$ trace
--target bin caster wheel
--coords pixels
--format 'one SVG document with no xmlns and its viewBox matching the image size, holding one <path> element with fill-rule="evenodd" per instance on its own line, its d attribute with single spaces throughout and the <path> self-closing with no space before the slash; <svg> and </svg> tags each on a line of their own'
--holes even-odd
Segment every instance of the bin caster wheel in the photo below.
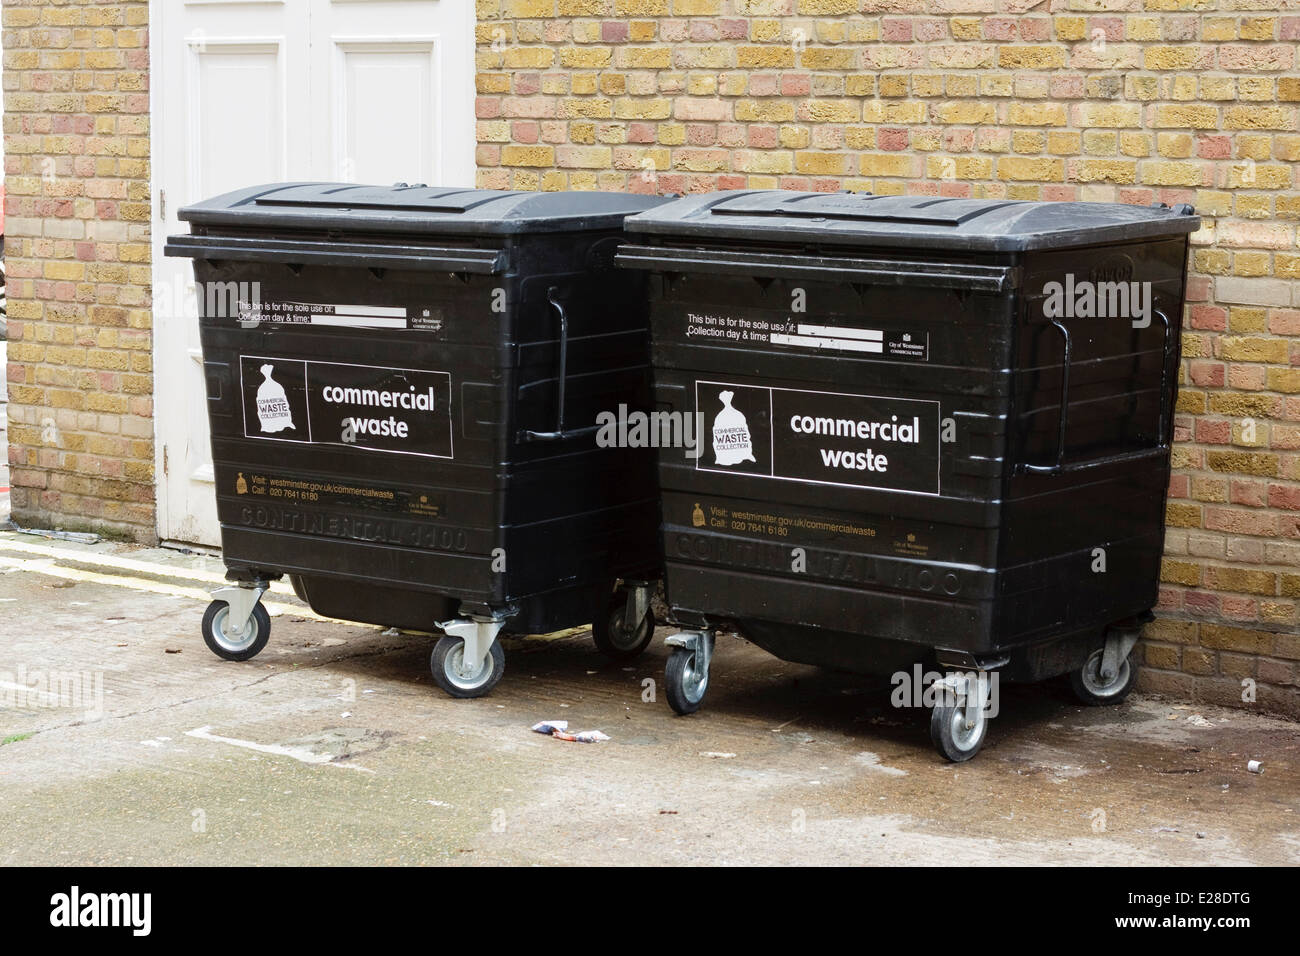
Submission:
<svg viewBox="0 0 1300 956">
<path fill-rule="evenodd" d="M 445 636 L 438 640 L 432 652 L 430 665 L 434 680 L 442 690 L 452 697 L 463 699 L 477 698 L 488 694 L 500 681 L 504 673 L 505 659 L 504 651 L 499 642 L 494 641 L 487 656 L 477 670 L 466 671 L 464 659 L 464 638 Z"/>
<path fill-rule="evenodd" d="M 981 748 L 987 732 L 988 720 L 982 708 L 969 707 L 965 698 L 955 702 L 936 705 L 932 710 L 930 732 L 932 742 L 942 757 L 952 762 L 963 762 L 975 756 Z M 968 710 L 975 711 L 968 719 Z"/>
<path fill-rule="evenodd" d="M 656 623 L 652 611 L 647 607 L 644 615 L 634 628 L 627 625 L 628 601 L 627 592 L 620 589 L 612 595 L 603 616 L 599 616 L 592 622 L 592 636 L 598 650 L 613 661 L 627 661 L 639 657 L 646 649 L 653 638 Z"/>
<path fill-rule="evenodd" d="M 1132 690 L 1136 682 L 1137 670 L 1127 657 L 1121 661 L 1116 673 L 1108 683 L 1101 675 L 1103 650 L 1098 649 L 1091 654 L 1083 666 L 1069 675 L 1071 689 L 1081 703 L 1091 706 L 1113 705 L 1122 702 Z"/>
<path fill-rule="evenodd" d="M 708 688 L 709 676 L 707 665 L 703 667 L 697 666 L 697 653 L 694 649 L 678 647 L 672 652 L 668 659 L 665 670 L 666 694 L 671 707 L 678 715 L 687 715 L 695 712 L 700 708 Z"/>
<path fill-rule="evenodd" d="M 260 603 L 255 605 L 251 614 L 242 631 L 233 632 L 229 625 L 229 605 L 226 601 L 215 600 L 210 603 L 203 617 L 201 627 L 204 640 L 210 650 L 220 658 L 233 661 L 245 661 L 254 657 L 263 650 L 269 639 L 271 625 L 268 612 Z"/>
</svg>

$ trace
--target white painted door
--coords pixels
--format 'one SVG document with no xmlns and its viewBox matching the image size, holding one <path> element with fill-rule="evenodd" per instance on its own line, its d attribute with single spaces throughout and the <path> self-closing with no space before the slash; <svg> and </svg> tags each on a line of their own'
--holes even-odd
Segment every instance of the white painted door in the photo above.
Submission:
<svg viewBox="0 0 1300 956">
<path fill-rule="evenodd" d="M 291 180 L 340 180 L 384 184 L 398 181 L 470 186 L 474 180 L 473 0 L 156 0 L 151 5 L 151 60 L 154 209 L 154 337 L 158 531 L 163 540 L 213 545 L 219 542 L 192 271 L 188 260 L 163 258 L 165 236 L 187 230 L 175 217 L 180 207 L 243 186 Z"/>
</svg>

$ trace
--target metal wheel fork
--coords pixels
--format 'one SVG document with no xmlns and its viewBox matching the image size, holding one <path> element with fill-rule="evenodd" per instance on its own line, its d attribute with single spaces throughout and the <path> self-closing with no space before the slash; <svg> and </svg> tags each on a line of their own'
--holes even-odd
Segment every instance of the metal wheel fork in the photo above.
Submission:
<svg viewBox="0 0 1300 956">
<path fill-rule="evenodd" d="M 974 673 L 962 672 L 945 675 L 938 683 L 945 698 L 941 703 L 955 706 L 961 703 L 963 711 L 963 725 L 965 730 L 970 731 L 976 727 L 977 721 L 976 716 L 983 713 L 988 702 L 989 686 L 989 679 L 986 672 L 981 671 Z"/>
<path fill-rule="evenodd" d="M 638 627 L 649 607 L 653 582 L 625 580 L 626 600 L 625 623 L 632 628 Z"/>
<path fill-rule="evenodd" d="M 481 672 L 490 651 L 505 623 L 505 616 L 493 614 L 492 616 L 472 615 L 468 617 L 462 617 L 439 623 L 438 627 L 448 636 L 460 638 L 464 644 L 461 665 L 462 676 L 470 677 Z"/>
<path fill-rule="evenodd" d="M 257 605 L 268 588 L 267 582 L 258 582 L 250 586 L 223 586 L 210 592 L 214 600 L 226 602 L 229 608 L 227 620 L 231 633 L 238 634 L 243 633 Z"/>
<path fill-rule="evenodd" d="M 695 670 L 705 675 L 709 672 L 714 645 L 714 632 L 710 630 L 683 630 L 665 639 L 665 646 L 688 649 L 695 654 Z"/>
<path fill-rule="evenodd" d="M 1122 664 L 1127 658 L 1139 639 L 1140 633 L 1136 630 L 1121 631 L 1109 630 L 1106 635 L 1099 675 L 1103 683 L 1108 684 L 1116 679 Z"/>
</svg>

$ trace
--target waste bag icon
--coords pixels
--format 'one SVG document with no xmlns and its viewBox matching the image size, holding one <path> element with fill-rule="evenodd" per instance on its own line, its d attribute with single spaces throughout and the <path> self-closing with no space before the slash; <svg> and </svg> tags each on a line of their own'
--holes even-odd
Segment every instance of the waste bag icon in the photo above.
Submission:
<svg viewBox="0 0 1300 956">
<path fill-rule="evenodd" d="M 753 452 L 753 445 L 746 416 L 731 405 L 734 391 L 724 390 L 718 395 L 724 406 L 714 419 L 712 433 L 712 442 L 715 455 L 715 463 L 719 465 L 734 465 L 745 461 L 756 462 Z"/>
<path fill-rule="evenodd" d="M 271 364 L 265 364 L 259 368 L 265 379 L 259 386 L 256 399 L 257 413 L 262 432 L 267 433 L 276 433 L 286 429 L 294 429 L 290 407 L 284 387 L 270 376 L 275 367 Z"/>
</svg>

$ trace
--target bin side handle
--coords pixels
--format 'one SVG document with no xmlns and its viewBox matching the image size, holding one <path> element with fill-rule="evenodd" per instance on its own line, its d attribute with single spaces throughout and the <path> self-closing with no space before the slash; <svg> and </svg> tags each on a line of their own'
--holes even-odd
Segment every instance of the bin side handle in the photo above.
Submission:
<svg viewBox="0 0 1300 956">
<path fill-rule="evenodd" d="M 524 430 L 521 435 L 521 441 L 552 441 L 570 438 L 595 431 L 594 427 L 570 430 L 565 430 L 566 408 L 568 331 L 567 315 L 563 305 L 559 299 L 557 287 L 550 287 L 547 293 L 547 300 L 554 309 L 559 319 L 559 354 L 557 376 L 557 410 L 555 431 Z"/>
<path fill-rule="evenodd" d="M 1053 475 L 1066 474 L 1117 463 L 1140 460 L 1164 454 L 1170 448 L 1167 401 L 1170 373 L 1170 345 L 1173 340 L 1171 320 L 1163 310 L 1155 309 L 1155 313 L 1161 320 L 1164 332 L 1162 351 L 1162 366 L 1158 429 L 1156 444 L 1149 448 L 1100 457 L 1081 462 L 1064 464 L 1068 418 L 1068 398 L 1072 345 L 1070 333 L 1059 319 L 1051 319 L 1052 325 L 1061 332 L 1064 342 L 1058 444 L 1055 460 L 1051 465 L 1024 464 L 1021 468 L 1022 472 L 1038 475 Z"/>
</svg>

